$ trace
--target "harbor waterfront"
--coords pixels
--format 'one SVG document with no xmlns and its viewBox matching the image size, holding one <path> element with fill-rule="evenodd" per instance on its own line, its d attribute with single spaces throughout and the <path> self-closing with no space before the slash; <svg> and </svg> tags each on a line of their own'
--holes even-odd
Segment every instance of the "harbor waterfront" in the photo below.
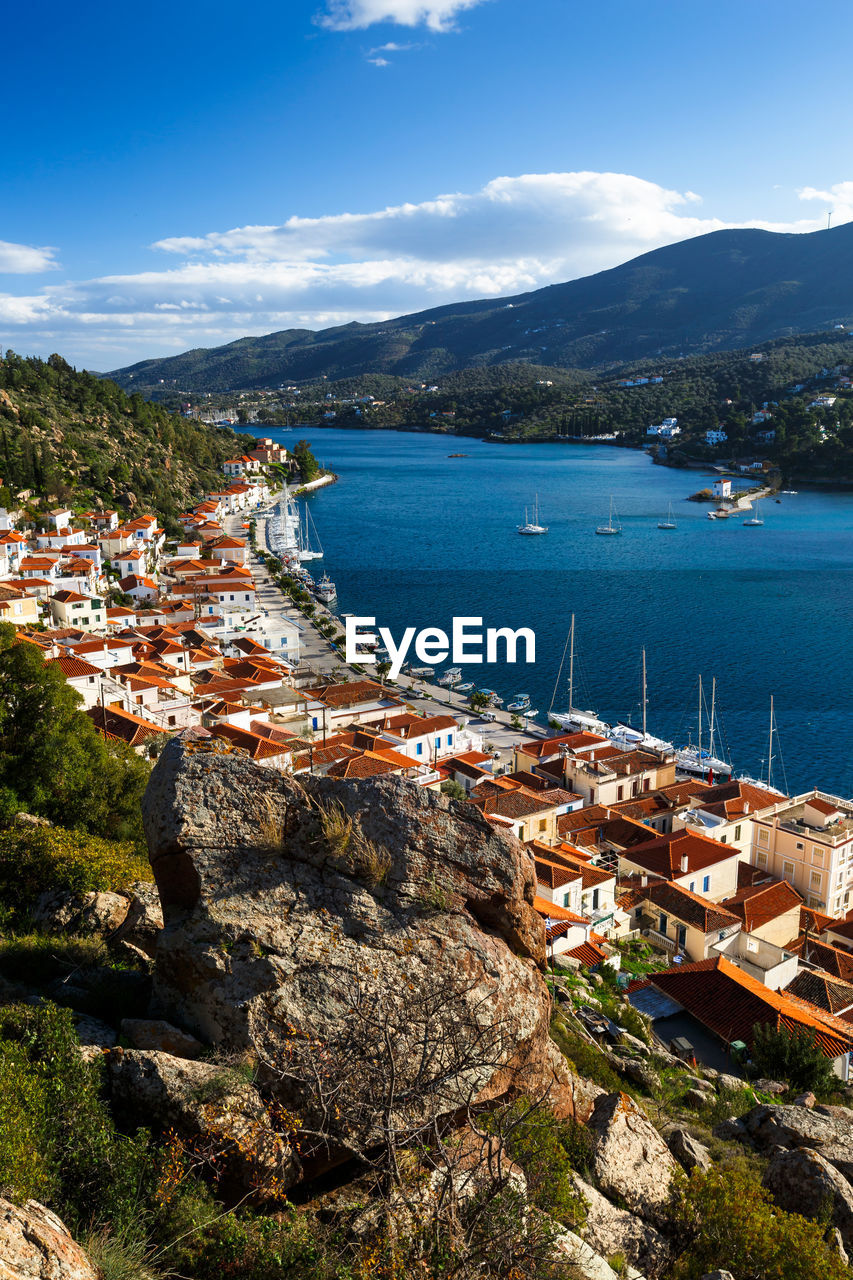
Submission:
<svg viewBox="0 0 853 1280">
<path fill-rule="evenodd" d="M 853 795 L 853 764 L 848 747 L 853 547 L 853 495 L 807 491 L 764 500 L 762 527 L 744 527 L 741 518 L 709 522 L 708 505 L 684 500 L 706 483 L 700 472 L 655 467 L 645 453 L 601 447 L 515 445 L 512 449 L 468 439 L 465 458 L 451 458 L 456 439 L 430 434 L 326 429 L 309 434 L 316 452 L 342 480 L 307 499 L 324 546 L 323 570 L 337 586 L 336 612 L 374 616 L 397 634 L 409 626 L 450 626 L 453 615 L 482 617 L 484 626 L 534 629 L 537 662 L 465 667 L 462 680 L 496 689 L 507 704 L 523 689 L 545 725 L 572 612 L 577 620 L 575 703 L 610 721 L 641 723 L 641 646 L 647 649 L 649 731 L 679 744 L 697 740 L 697 676 L 717 680 L 717 754 L 730 752 L 736 772 L 767 777 L 770 696 L 775 694 L 774 782 L 795 791 L 820 777 L 823 787 Z M 533 492 L 547 515 L 548 536 L 518 538 L 518 511 Z M 597 538 L 594 530 L 607 518 L 611 495 L 623 530 L 620 538 Z M 303 431 L 268 428 L 266 434 L 287 445 Z M 657 528 L 671 501 L 678 522 L 675 531 Z M 554 712 L 565 708 L 567 691 L 562 687 L 554 700 Z"/>
</svg>

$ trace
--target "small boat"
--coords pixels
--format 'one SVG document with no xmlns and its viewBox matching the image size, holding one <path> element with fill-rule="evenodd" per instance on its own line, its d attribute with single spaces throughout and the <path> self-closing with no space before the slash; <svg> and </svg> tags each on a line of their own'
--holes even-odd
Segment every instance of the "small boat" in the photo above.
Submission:
<svg viewBox="0 0 853 1280">
<path fill-rule="evenodd" d="M 465 683 L 458 684 L 454 686 L 454 692 L 463 693 L 468 693 L 474 690 L 474 686 L 473 682 L 463 682 Z"/>
<path fill-rule="evenodd" d="M 447 454 L 448 458 L 462 458 L 470 456 L 466 453 L 453 453 L 448 455 Z"/>
<path fill-rule="evenodd" d="M 317 584 L 315 589 L 315 593 L 318 599 L 323 603 L 328 604 L 332 602 L 336 599 L 336 588 L 334 583 L 324 574 Z"/>
<path fill-rule="evenodd" d="M 677 528 L 677 524 L 673 512 L 672 504 L 670 501 L 668 508 L 668 512 L 666 518 L 658 522 L 658 528 L 664 530 L 672 530 Z"/>
<path fill-rule="evenodd" d="M 515 700 L 507 705 L 507 710 L 511 712 L 523 712 L 528 713 L 530 706 L 530 695 L 525 693 L 520 693 L 515 696 Z"/>
<path fill-rule="evenodd" d="M 787 496 L 797 496 L 799 491 L 791 490 L 784 490 L 779 492 L 784 495 Z"/>
<path fill-rule="evenodd" d="M 539 523 L 538 494 L 535 499 L 532 520 L 528 521 L 528 511 L 525 507 L 525 521 L 523 525 L 517 527 L 517 533 L 532 536 L 546 534 L 549 529 Z"/>
<path fill-rule="evenodd" d="M 430 667 L 410 667 L 408 673 L 410 675 L 416 677 L 431 677 L 434 673 L 434 668 Z"/>
<path fill-rule="evenodd" d="M 760 504 L 756 502 L 753 515 L 749 518 L 743 521 L 743 525 L 747 527 L 752 527 L 761 526 L 765 523 L 758 510 Z"/>
<path fill-rule="evenodd" d="M 595 534 L 604 536 L 622 534 L 621 525 L 618 521 L 618 518 L 614 524 L 614 517 L 613 500 L 611 496 L 610 503 L 610 507 L 608 524 L 596 527 Z"/>
<path fill-rule="evenodd" d="M 449 687 L 455 685 L 459 680 L 461 676 L 461 668 L 457 667 L 448 668 L 438 679 L 436 683 L 442 686 Z"/>
</svg>

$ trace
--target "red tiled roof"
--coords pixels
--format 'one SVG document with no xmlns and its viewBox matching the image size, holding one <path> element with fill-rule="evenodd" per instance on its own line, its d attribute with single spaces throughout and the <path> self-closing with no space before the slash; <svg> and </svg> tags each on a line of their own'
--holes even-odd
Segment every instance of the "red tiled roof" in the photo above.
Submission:
<svg viewBox="0 0 853 1280">
<path fill-rule="evenodd" d="M 721 905 L 714 904 L 707 899 L 681 886 L 661 879 L 646 887 L 645 898 L 657 908 L 673 916 L 683 923 L 692 925 L 706 934 L 740 924 L 738 916 Z M 642 896 L 643 888 L 636 891 Z"/>
<path fill-rule="evenodd" d="M 748 932 L 752 932 L 787 912 L 799 907 L 802 903 L 801 895 L 785 880 L 765 885 L 755 885 L 741 888 L 732 896 L 724 900 L 721 904 L 727 911 L 732 912 L 742 920 L 744 929 Z"/>
<path fill-rule="evenodd" d="M 681 830 L 654 839 L 639 846 L 632 847 L 626 854 L 628 860 L 653 874 L 671 878 L 702 870 L 718 863 L 738 856 L 738 850 L 733 846 L 716 841 L 698 833 Z M 682 869 L 682 858 L 686 858 L 686 866 Z"/>
<path fill-rule="evenodd" d="M 101 674 L 101 669 L 81 659 L 70 656 L 63 656 L 49 660 L 48 665 L 57 665 L 66 679 L 70 679 Z"/>
<path fill-rule="evenodd" d="M 607 960 L 607 955 L 599 945 L 590 940 L 583 943 L 576 947 L 569 950 L 565 954 L 572 958 L 577 960 L 588 969 L 594 969 Z"/>
<path fill-rule="evenodd" d="M 853 1049 L 853 1029 L 840 1020 L 797 997 L 771 990 L 721 956 L 671 968 L 650 978 L 651 984 L 674 1000 L 727 1044 L 737 1039 L 752 1045 L 754 1025 L 761 1024 L 809 1031 L 825 1055 L 834 1058 Z"/>
<path fill-rule="evenodd" d="M 114 706 L 103 708 L 95 706 L 85 712 L 93 722 L 98 730 L 111 739 L 123 741 L 129 746 L 134 747 L 154 736 L 168 732 L 152 722 Z"/>
</svg>

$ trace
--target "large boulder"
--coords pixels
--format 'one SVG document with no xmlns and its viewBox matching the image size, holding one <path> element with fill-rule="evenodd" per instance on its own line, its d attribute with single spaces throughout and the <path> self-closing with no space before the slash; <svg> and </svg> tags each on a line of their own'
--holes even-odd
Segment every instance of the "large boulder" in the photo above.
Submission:
<svg viewBox="0 0 853 1280">
<path fill-rule="evenodd" d="M 74 894 L 64 891 L 47 891 L 38 898 L 33 914 L 34 921 L 41 930 L 52 932 L 94 933 L 107 938 L 115 934 L 126 918 L 130 903 L 129 898 L 121 894 L 105 891 Z"/>
<path fill-rule="evenodd" d="M 760 1104 L 741 1117 L 744 1137 L 751 1141 L 757 1150 L 764 1152 L 779 1146 L 792 1149 L 805 1148 L 816 1150 L 846 1179 L 853 1181 L 853 1111 L 844 1107 L 817 1106 L 813 1108 L 791 1105 Z"/>
<path fill-rule="evenodd" d="M 287 1083 L 274 1079 L 296 1044 L 321 1044 L 336 1033 L 352 1007 L 354 983 L 367 1000 L 420 998 L 424 991 L 439 993 L 457 1009 L 454 1050 L 468 1065 L 447 1082 L 445 1109 L 454 1111 L 458 1103 L 550 1089 L 550 1102 L 564 1114 L 575 1114 L 574 1079 L 549 1042 L 550 996 L 542 975 L 545 958 L 545 929 L 533 906 L 535 879 L 532 861 L 514 836 L 495 830 L 476 809 L 394 777 L 355 781 L 288 776 L 260 766 L 217 740 L 183 735 L 169 742 L 153 771 L 143 803 L 145 828 L 165 921 L 157 942 L 153 1012 L 216 1047 L 251 1052 L 269 1072 L 265 1084 L 288 1105 Z M 477 1063 L 477 1039 L 489 1044 Z"/>
<path fill-rule="evenodd" d="M 663 1213 L 669 1200 L 671 1179 L 679 1166 L 660 1135 L 638 1105 L 625 1092 L 599 1096 L 587 1125 L 594 1139 L 593 1171 L 598 1184 L 605 1194 L 619 1197 L 630 1211 L 653 1221 Z"/>
<path fill-rule="evenodd" d="M 5 1199 L 0 1199 L 0 1280 L 98 1280 L 99 1273 L 89 1260 L 84 1251 L 73 1239 L 62 1221 L 54 1214 L 38 1202 L 29 1199 L 23 1206 L 17 1206 Z"/>
<path fill-rule="evenodd" d="M 817 1151 L 805 1147 L 793 1150 L 777 1149 L 771 1157 L 764 1176 L 764 1184 L 782 1209 L 815 1218 L 828 1211 L 830 1223 L 838 1229 L 845 1249 L 849 1250 L 853 1244 L 853 1186 Z"/>
<path fill-rule="evenodd" d="M 587 1207 L 586 1217 L 580 1234 L 596 1253 L 606 1258 L 621 1254 L 626 1260 L 653 1280 L 666 1274 L 671 1252 L 666 1239 L 652 1226 L 636 1215 L 618 1207 L 578 1175 L 573 1173 L 573 1182 L 576 1190 L 583 1198 Z"/>
<path fill-rule="evenodd" d="M 279 1132 L 275 1116 L 271 1115 L 254 1084 L 238 1069 L 179 1058 L 161 1051 L 112 1049 L 108 1063 L 113 1102 L 120 1115 L 163 1131 L 175 1130 L 189 1140 L 198 1163 L 213 1170 L 220 1179 L 224 1195 L 253 1193 L 258 1199 L 275 1198 L 298 1180 L 301 1172 L 298 1157 Z"/>
<path fill-rule="evenodd" d="M 572 1280 L 620 1280 L 620 1274 L 626 1280 L 644 1280 L 635 1269 L 630 1266 L 619 1274 L 610 1266 L 607 1260 L 598 1253 L 584 1240 L 573 1232 L 566 1230 L 555 1239 L 554 1246 L 555 1260 Z"/>
<path fill-rule="evenodd" d="M 669 1150 L 688 1174 L 697 1168 L 702 1172 L 706 1172 L 711 1168 L 712 1162 L 709 1150 L 686 1130 L 682 1128 L 674 1128 L 666 1134 L 666 1139 Z"/>
</svg>

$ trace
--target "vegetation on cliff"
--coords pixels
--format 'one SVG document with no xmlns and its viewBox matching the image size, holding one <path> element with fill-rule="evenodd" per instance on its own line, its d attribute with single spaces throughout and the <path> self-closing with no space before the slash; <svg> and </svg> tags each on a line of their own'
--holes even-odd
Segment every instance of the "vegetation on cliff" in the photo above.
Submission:
<svg viewBox="0 0 853 1280">
<path fill-rule="evenodd" d="M 7 492 L 31 490 L 37 495 L 75 504 L 80 509 L 104 505 L 131 515 L 154 509 L 165 521 L 173 521 L 191 500 L 222 482 L 221 463 L 238 448 L 246 449 L 247 439 L 228 430 L 187 420 L 143 398 L 139 393 L 128 395 L 114 383 L 87 372 L 75 370 L 56 354 L 46 361 L 21 357 L 9 350 L 0 361 L 0 473 Z"/>
</svg>

